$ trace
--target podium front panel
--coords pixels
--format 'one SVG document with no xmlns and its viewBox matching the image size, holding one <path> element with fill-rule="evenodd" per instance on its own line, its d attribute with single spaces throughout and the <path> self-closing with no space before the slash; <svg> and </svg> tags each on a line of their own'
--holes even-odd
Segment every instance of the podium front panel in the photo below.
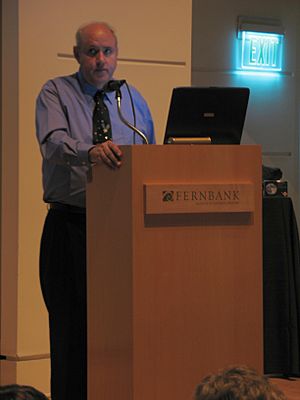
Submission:
<svg viewBox="0 0 300 400">
<path fill-rule="evenodd" d="M 121 396 L 124 400 L 156 400 L 192 398 L 196 385 L 205 375 L 232 364 L 249 365 L 262 372 L 263 361 L 262 346 L 262 292 L 261 159 L 259 146 L 153 145 L 124 147 L 123 166 L 118 170 L 109 170 L 103 166 L 94 167 L 92 181 L 88 186 L 87 196 L 88 218 L 88 342 L 89 398 L 101 397 L 111 400 Z M 232 185 L 248 187 L 251 207 L 234 211 L 218 209 L 202 212 L 146 213 L 146 185 L 162 186 L 166 185 L 208 188 Z"/>
</svg>

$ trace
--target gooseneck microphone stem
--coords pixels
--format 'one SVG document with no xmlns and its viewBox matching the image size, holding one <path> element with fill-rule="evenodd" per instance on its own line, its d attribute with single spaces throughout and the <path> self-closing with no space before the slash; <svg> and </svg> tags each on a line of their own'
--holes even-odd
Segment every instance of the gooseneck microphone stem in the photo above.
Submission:
<svg viewBox="0 0 300 400">
<path fill-rule="evenodd" d="M 117 108 L 119 117 L 124 124 L 126 125 L 135 132 L 142 138 L 145 143 L 145 144 L 149 144 L 149 142 L 147 138 L 144 134 L 143 132 L 142 132 L 137 128 L 126 120 L 123 116 L 121 110 L 121 93 L 119 89 L 117 89 L 116 92 Z"/>
</svg>

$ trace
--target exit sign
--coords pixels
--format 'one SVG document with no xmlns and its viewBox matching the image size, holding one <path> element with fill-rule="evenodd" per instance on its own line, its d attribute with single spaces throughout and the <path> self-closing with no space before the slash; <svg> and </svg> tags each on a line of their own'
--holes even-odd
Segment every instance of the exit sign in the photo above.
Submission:
<svg viewBox="0 0 300 400">
<path fill-rule="evenodd" d="M 283 35 L 276 34 L 244 31 L 242 33 L 242 51 L 241 68 L 245 70 L 264 71 L 282 71 L 282 57 Z"/>
</svg>

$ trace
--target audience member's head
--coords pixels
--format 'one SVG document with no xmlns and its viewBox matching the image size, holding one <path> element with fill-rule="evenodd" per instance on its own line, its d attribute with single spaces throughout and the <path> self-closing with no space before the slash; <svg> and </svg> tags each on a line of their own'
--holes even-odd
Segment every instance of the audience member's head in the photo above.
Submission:
<svg viewBox="0 0 300 400">
<path fill-rule="evenodd" d="M 284 394 L 265 377 L 263 375 L 259 375 L 255 370 L 242 366 L 237 366 L 225 369 L 215 374 L 205 377 L 201 382 L 196 389 L 195 400 L 286 400 Z"/>
<path fill-rule="evenodd" d="M 47 400 L 47 397 L 42 393 L 33 387 L 30 386 L 20 385 L 15 384 L 13 385 L 0 386 L 0 396 L 1 400 Z"/>
</svg>

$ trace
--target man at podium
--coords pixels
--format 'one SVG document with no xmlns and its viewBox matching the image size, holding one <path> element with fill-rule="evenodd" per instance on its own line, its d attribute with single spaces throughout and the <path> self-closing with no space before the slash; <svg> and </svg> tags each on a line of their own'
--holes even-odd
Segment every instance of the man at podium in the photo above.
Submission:
<svg viewBox="0 0 300 400">
<path fill-rule="evenodd" d="M 137 135 L 119 118 L 114 89 L 109 89 L 108 83 L 112 80 L 117 64 L 118 47 L 116 34 L 108 24 L 101 22 L 93 22 L 80 27 L 76 34 L 76 44 L 74 48 L 74 55 L 79 64 L 79 71 L 69 76 L 59 77 L 49 80 L 43 87 L 37 99 L 36 110 L 36 131 L 43 159 L 43 177 L 44 201 L 50 205 L 45 223 L 41 242 L 40 263 L 41 287 L 49 315 L 51 359 L 51 399 L 56 400 L 86 400 L 86 255 L 86 235 L 85 186 L 93 164 L 105 164 L 108 168 L 118 169 L 122 163 L 122 153 L 118 145 L 140 144 L 143 140 Z M 124 81 L 114 81 L 122 96 L 122 111 L 124 116 L 146 136 L 149 143 L 155 144 L 153 123 L 147 103 L 138 91 Z"/>
</svg>

